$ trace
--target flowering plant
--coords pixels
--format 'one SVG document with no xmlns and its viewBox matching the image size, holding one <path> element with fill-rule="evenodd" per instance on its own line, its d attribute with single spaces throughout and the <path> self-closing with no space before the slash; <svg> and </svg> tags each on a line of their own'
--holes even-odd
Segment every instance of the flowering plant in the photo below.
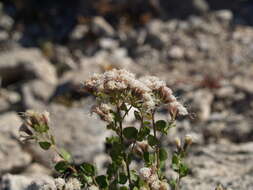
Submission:
<svg viewBox="0 0 253 190">
<path fill-rule="evenodd" d="M 178 173 L 177 179 L 167 179 L 165 175 L 165 164 L 168 158 L 166 149 L 162 147 L 158 137 L 167 135 L 169 129 L 175 126 L 175 121 L 178 115 L 188 115 L 186 108 L 178 102 L 171 89 L 167 87 L 165 82 L 155 77 L 149 76 L 138 79 L 131 73 L 125 70 L 118 70 L 114 69 L 103 74 L 95 74 L 85 81 L 82 88 L 95 96 L 97 101 L 96 105 L 92 106 L 91 113 L 96 113 L 101 119 L 107 123 L 107 129 L 113 131 L 115 135 L 106 138 L 106 143 L 111 147 L 108 153 L 111 159 L 111 161 L 107 168 L 106 175 L 98 175 L 94 165 L 87 163 L 83 163 L 77 166 L 73 164 L 73 160 L 70 154 L 65 150 L 57 148 L 54 138 L 49 131 L 49 116 L 47 112 L 43 113 L 28 111 L 24 113 L 25 122 L 20 131 L 22 132 L 21 137 L 27 140 L 33 139 L 37 141 L 41 148 L 46 150 L 53 149 L 61 159 L 55 164 L 55 170 L 61 174 L 63 178 L 70 177 L 73 182 L 73 178 L 79 179 L 80 185 L 77 189 L 83 188 L 91 190 L 101 189 L 108 190 L 166 190 L 173 189 L 178 190 L 180 185 L 180 180 L 188 174 L 189 170 L 183 160 L 185 158 L 187 149 L 192 142 L 191 136 L 186 136 L 183 144 L 179 138 L 175 140 L 177 148 L 172 157 L 171 165 L 173 170 Z M 156 111 L 162 107 L 167 107 L 169 114 L 169 121 L 159 120 L 155 120 Z M 126 118 L 131 112 L 137 121 L 137 125 L 128 126 L 125 121 Z M 131 167 L 132 160 L 137 160 L 142 161 L 143 166 L 138 172 Z"/>
</svg>

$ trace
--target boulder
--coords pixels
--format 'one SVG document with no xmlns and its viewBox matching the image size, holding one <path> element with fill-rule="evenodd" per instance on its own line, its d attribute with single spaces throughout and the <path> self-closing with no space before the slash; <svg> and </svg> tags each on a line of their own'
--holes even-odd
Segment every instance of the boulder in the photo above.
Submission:
<svg viewBox="0 0 253 190">
<path fill-rule="evenodd" d="M 51 177 L 43 175 L 32 176 L 16 175 L 7 174 L 3 176 L 2 179 L 0 183 L 0 189 L 17 190 L 38 190 L 45 184 L 53 184 L 53 180 Z"/>
<path fill-rule="evenodd" d="M 49 61 L 45 59 L 39 50 L 35 48 L 16 48 L 12 50 L 7 52 L 1 52 L 0 55 L 1 59 L 0 60 L 0 76 L 2 77 L 2 81 L 3 85 L 8 85 L 13 83 L 36 78 L 52 84 L 56 84 L 57 80 L 55 68 L 53 66 Z"/>
<path fill-rule="evenodd" d="M 191 175 L 188 177 L 182 179 L 182 190 L 193 190 L 214 189 L 217 184 L 221 184 L 227 189 L 232 189 L 249 190 L 253 186 L 252 175 L 253 163 L 252 165 L 253 153 L 253 143 L 234 144 L 226 143 L 225 142 L 221 144 L 211 144 L 205 147 L 201 146 L 192 151 L 188 158 L 188 164 L 191 169 Z"/>
<path fill-rule="evenodd" d="M 18 131 L 20 124 L 21 126 L 21 121 L 17 114 L 13 112 L 8 112 L 0 116 L 0 174 L 1 174 L 12 171 L 13 172 L 21 171 L 30 164 L 32 160 L 31 155 L 24 151 L 21 146 L 17 139 L 19 136 Z"/>
</svg>

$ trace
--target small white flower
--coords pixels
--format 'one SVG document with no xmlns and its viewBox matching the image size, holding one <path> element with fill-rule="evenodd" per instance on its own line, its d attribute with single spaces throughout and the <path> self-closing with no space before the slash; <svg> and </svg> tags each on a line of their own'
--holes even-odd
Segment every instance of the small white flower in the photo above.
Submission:
<svg viewBox="0 0 253 190">
<path fill-rule="evenodd" d="M 141 177 L 145 180 L 147 180 L 152 174 L 152 169 L 150 168 L 145 167 L 141 168 L 139 172 L 140 172 Z"/>
<path fill-rule="evenodd" d="M 151 175 L 147 180 L 148 183 L 151 184 L 158 180 L 159 179 L 157 174 L 155 173 Z"/>
<path fill-rule="evenodd" d="M 193 141 L 193 139 L 192 135 L 188 134 L 186 135 L 185 136 L 185 142 L 187 145 L 191 145 Z"/>
<path fill-rule="evenodd" d="M 65 185 L 65 189 L 68 190 L 81 190 L 81 184 L 79 180 L 75 178 L 70 178 Z"/>
<path fill-rule="evenodd" d="M 157 180 L 155 181 L 151 184 L 151 189 L 154 190 L 160 190 L 161 185 L 161 181 Z"/>
<path fill-rule="evenodd" d="M 62 178 L 56 178 L 54 181 L 56 188 L 60 190 L 64 188 L 65 184 L 65 180 Z"/>
</svg>

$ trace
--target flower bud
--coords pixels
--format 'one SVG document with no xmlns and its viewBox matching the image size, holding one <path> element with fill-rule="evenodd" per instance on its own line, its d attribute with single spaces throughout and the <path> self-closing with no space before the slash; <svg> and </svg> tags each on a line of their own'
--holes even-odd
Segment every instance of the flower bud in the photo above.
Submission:
<svg viewBox="0 0 253 190">
<path fill-rule="evenodd" d="M 179 150 L 181 147 L 181 141 L 179 137 L 176 137 L 175 140 L 174 140 L 177 147 Z"/>
<path fill-rule="evenodd" d="M 193 139 L 191 135 L 189 135 L 189 134 L 185 136 L 185 142 L 187 145 L 191 145 L 193 143 Z"/>
<path fill-rule="evenodd" d="M 163 181 L 162 180 L 161 185 L 159 190 L 170 190 L 171 189 L 168 183 Z"/>
<path fill-rule="evenodd" d="M 215 189 L 216 190 L 224 190 L 224 187 L 223 189 L 222 185 L 219 184 Z"/>
</svg>

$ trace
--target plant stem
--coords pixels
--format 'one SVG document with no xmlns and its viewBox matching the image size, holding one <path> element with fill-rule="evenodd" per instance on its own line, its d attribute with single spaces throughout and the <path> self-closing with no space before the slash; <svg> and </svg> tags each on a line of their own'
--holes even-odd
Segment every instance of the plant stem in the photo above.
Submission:
<svg viewBox="0 0 253 190">
<path fill-rule="evenodd" d="M 123 158 L 126 165 L 127 174 L 130 186 L 131 189 L 132 187 L 132 183 L 131 179 L 130 172 L 129 164 L 127 160 L 127 155 L 124 151 L 123 156 Z M 122 124 L 123 120 L 126 115 L 126 113 L 120 121 L 119 120 L 120 132 L 120 137 L 122 146 L 124 144 L 123 133 L 123 128 Z M 120 109 L 118 105 L 117 110 L 120 115 Z M 131 108 L 131 106 L 127 112 L 128 114 L 128 112 Z"/>
<path fill-rule="evenodd" d="M 159 145 L 156 145 L 155 149 L 156 153 L 156 157 L 157 165 L 156 163 L 157 171 L 159 171 L 160 167 L 159 152 Z M 155 113 L 155 109 L 153 112 L 152 110 L 152 123 L 154 134 L 154 136 L 157 140 L 157 136 L 155 124 L 155 115 L 154 117 Z"/>
<path fill-rule="evenodd" d="M 175 190 L 180 190 L 180 185 L 179 187 L 180 183 L 180 177 L 178 177 L 178 179 L 176 181 L 176 186 Z"/>
</svg>

